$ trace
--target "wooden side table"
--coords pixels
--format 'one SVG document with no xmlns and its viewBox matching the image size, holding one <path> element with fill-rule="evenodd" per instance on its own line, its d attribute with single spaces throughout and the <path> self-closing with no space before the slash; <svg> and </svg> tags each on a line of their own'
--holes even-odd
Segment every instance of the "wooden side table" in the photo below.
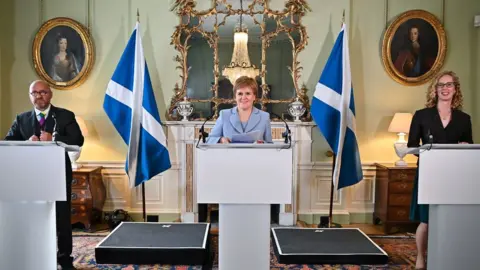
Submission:
<svg viewBox="0 0 480 270">
<path fill-rule="evenodd" d="M 374 224 L 378 224 L 382 222 L 386 234 L 402 231 L 407 227 L 413 229 L 419 222 L 413 222 L 409 220 L 411 201 L 417 165 L 413 164 L 407 164 L 409 166 L 397 167 L 393 164 L 380 164 L 376 163 L 376 170 L 375 197 Z"/>
<path fill-rule="evenodd" d="M 79 222 L 83 224 L 87 230 L 92 231 L 93 229 L 92 225 L 101 220 L 102 212 L 106 197 L 106 191 L 102 177 L 102 167 L 82 167 L 77 169 L 73 169 L 72 192 L 71 224 Z"/>
</svg>

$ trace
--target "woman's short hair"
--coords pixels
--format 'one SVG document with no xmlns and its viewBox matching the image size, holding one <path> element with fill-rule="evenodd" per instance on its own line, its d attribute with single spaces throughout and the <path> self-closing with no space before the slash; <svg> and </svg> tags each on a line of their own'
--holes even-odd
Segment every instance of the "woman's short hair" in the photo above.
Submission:
<svg viewBox="0 0 480 270">
<path fill-rule="evenodd" d="M 247 76 L 240 76 L 235 82 L 235 84 L 233 88 L 234 95 L 236 95 L 236 91 L 239 89 L 246 87 L 249 87 L 252 91 L 255 96 L 257 96 L 258 90 L 258 85 L 255 79 Z"/>
<path fill-rule="evenodd" d="M 461 89 L 460 81 L 458 77 L 455 72 L 451 71 L 444 71 L 436 75 L 436 76 L 432 81 L 428 89 L 426 97 L 427 101 L 425 106 L 430 108 L 437 106 L 438 98 L 437 87 L 436 87 L 441 77 L 446 76 L 446 75 L 451 76 L 455 85 L 455 93 L 453 97 L 451 106 L 453 109 L 457 109 L 461 110 L 463 106 L 463 95 Z"/>
</svg>

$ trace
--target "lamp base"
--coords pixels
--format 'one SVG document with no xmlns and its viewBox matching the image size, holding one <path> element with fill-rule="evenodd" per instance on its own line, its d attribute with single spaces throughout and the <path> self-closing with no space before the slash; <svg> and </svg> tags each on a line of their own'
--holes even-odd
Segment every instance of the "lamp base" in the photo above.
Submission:
<svg viewBox="0 0 480 270">
<path fill-rule="evenodd" d="M 80 164 L 76 162 L 79 158 L 82 149 L 80 146 L 80 150 L 77 152 L 68 152 L 69 157 L 71 164 L 72 169 L 77 169 L 82 167 L 82 164 Z"/>
<path fill-rule="evenodd" d="M 401 142 L 398 142 L 394 143 L 394 148 L 397 155 L 400 159 L 395 162 L 395 166 L 401 167 L 408 166 L 407 164 L 404 160 L 405 152 L 408 148 L 407 145 L 407 143 Z"/>
<path fill-rule="evenodd" d="M 404 166 L 408 166 L 408 164 L 402 159 L 399 160 L 395 162 L 395 166 L 401 167 Z"/>
<path fill-rule="evenodd" d="M 71 163 L 72 169 L 77 169 L 83 167 L 83 165 L 76 162 L 73 162 Z"/>
</svg>

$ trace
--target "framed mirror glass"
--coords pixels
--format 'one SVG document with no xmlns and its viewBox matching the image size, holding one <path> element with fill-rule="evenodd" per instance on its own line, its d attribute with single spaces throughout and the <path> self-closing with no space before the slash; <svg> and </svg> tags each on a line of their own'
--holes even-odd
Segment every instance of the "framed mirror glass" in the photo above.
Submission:
<svg viewBox="0 0 480 270">
<path fill-rule="evenodd" d="M 175 86 L 174 91 L 167 114 L 168 120 L 178 120 L 182 117 L 176 113 L 177 103 L 185 99 L 191 102 L 194 108 L 193 113 L 189 116 L 190 120 L 216 119 L 220 110 L 235 106 L 232 81 L 247 68 L 252 70 L 259 87 L 259 91 L 255 107 L 288 119 L 293 119 L 288 113 L 288 105 L 298 99 L 307 110 L 301 118 L 304 121 L 310 121 L 309 100 L 306 94 L 307 89 L 299 84 L 301 67 L 297 55 L 305 48 L 308 38 L 305 27 L 301 24 L 301 19 L 309 8 L 303 0 L 286 0 L 283 9 L 271 9 L 267 0 L 177 0 L 172 8 L 179 17 L 179 24 L 172 36 L 172 44 L 178 52 L 175 60 L 180 71 L 180 83 Z M 272 120 L 278 120 L 274 115 Z"/>
</svg>

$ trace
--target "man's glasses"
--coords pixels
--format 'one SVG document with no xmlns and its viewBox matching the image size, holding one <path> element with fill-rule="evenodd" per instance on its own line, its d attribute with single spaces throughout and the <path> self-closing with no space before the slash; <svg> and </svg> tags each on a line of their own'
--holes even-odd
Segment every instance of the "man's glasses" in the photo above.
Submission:
<svg viewBox="0 0 480 270">
<path fill-rule="evenodd" d="M 455 87 L 456 83 L 454 82 L 449 82 L 445 83 L 437 83 L 436 86 L 437 89 L 442 89 L 444 87 L 451 88 Z"/>
<path fill-rule="evenodd" d="M 32 95 L 34 97 L 38 96 L 42 96 L 42 97 L 48 94 L 48 92 L 46 91 L 38 91 L 40 92 L 33 91 L 35 92 L 31 92 L 30 95 Z"/>
</svg>

